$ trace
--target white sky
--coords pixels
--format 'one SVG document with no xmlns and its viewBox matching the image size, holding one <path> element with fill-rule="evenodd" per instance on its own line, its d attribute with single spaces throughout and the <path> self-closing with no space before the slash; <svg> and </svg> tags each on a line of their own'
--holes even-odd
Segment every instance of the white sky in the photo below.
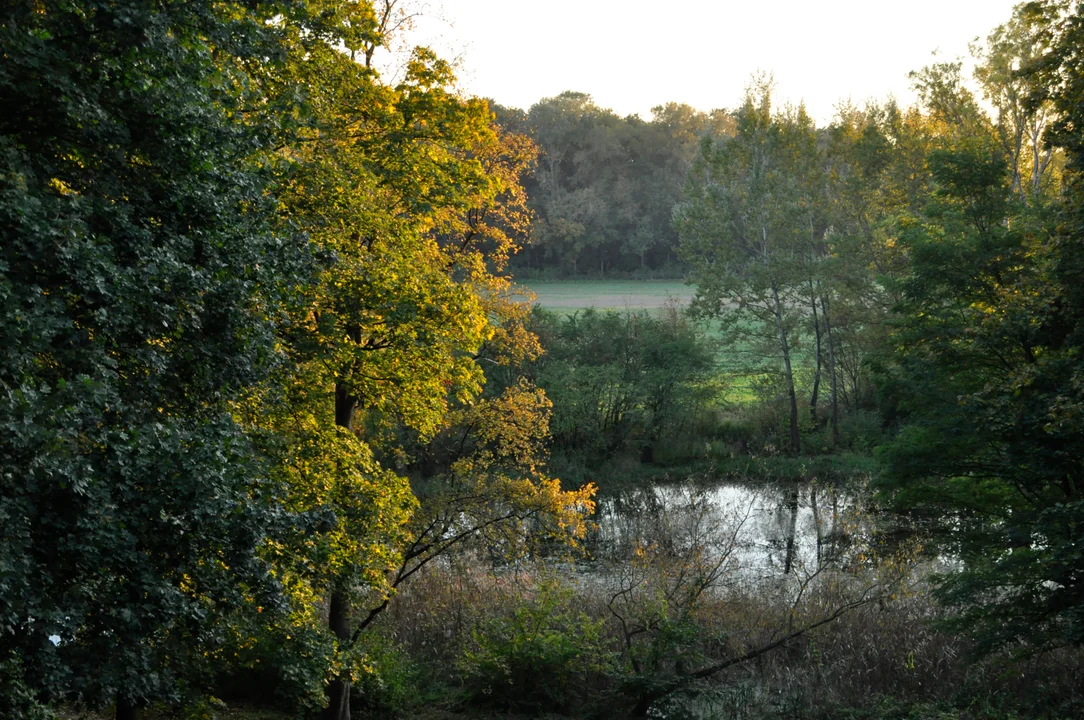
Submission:
<svg viewBox="0 0 1084 720">
<path fill-rule="evenodd" d="M 590 93 L 598 104 L 622 115 L 638 113 L 647 119 L 651 107 L 669 101 L 684 102 L 703 110 L 737 105 L 752 74 L 759 70 L 774 74 L 779 99 L 792 102 L 802 100 L 818 122 L 830 121 L 839 100 L 850 99 L 857 103 L 890 95 L 907 104 L 913 98 L 906 73 L 930 62 L 933 50 L 944 60 L 967 54 L 968 43 L 1009 19 L 1014 0 L 625 0 L 421 0 L 427 11 L 410 35 L 411 44 L 428 44 L 446 58 L 458 58 L 461 85 L 466 92 L 525 109 L 542 98 L 570 89 Z"/>
</svg>

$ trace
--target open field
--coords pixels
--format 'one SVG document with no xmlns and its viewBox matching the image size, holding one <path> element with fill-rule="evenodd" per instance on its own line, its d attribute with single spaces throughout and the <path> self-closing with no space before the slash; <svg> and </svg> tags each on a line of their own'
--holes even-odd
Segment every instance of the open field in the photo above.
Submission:
<svg viewBox="0 0 1084 720">
<path fill-rule="evenodd" d="M 538 281 L 521 284 L 537 296 L 537 301 L 543 308 L 557 312 L 572 312 L 589 308 L 619 310 L 658 309 L 672 300 L 686 306 L 694 295 L 694 288 L 681 281 L 671 280 L 660 281 L 650 280 L 603 280 L 599 281 Z"/>
<path fill-rule="evenodd" d="M 695 293 L 695 287 L 678 280 L 568 280 L 564 281 L 531 281 L 520 284 L 535 294 L 537 303 L 544 309 L 563 314 L 569 314 L 591 308 L 616 311 L 657 310 L 673 300 L 686 307 Z M 723 397 L 725 401 L 742 404 L 755 402 L 756 398 L 754 387 L 757 382 L 766 378 L 764 371 L 757 368 L 766 358 L 749 342 L 725 343 L 717 320 L 704 320 L 702 327 L 709 338 L 718 343 L 718 366 L 728 385 Z M 813 360 L 809 357 L 810 347 L 796 343 L 792 348 L 798 376 L 802 379 L 811 372 L 808 365 Z M 767 366 L 773 366 L 772 358 L 768 357 Z"/>
</svg>

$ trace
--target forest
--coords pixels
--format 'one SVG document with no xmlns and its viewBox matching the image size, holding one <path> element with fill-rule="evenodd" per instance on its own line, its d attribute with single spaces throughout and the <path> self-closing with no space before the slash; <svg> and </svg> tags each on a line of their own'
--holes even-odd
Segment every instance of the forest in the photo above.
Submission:
<svg viewBox="0 0 1084 720">
<path fill-rule="evenodd" d="M 673 720 L 1067 720 L 1084 717 L 1084 142 L 1084 1 L 1024 1 L 962 59 L 938 59 L 910 74 L 916 102 L 841 103 L 829 123 L 778 99 L 771 75 L 755 74 L 731 107 L 704 112 L 677 101 L 624 118 L 571 90 L 519 110 L 460 91 L 453 62 L 422 46 L 408 50 L 396 75 L 380 71 L 380 52 L 413 44 L 408 0 L 16 0 L 0 7 L 0 638 L 0 717 L 20 720 L 646 718 Z M 640 307 L 546 307 L 531 286 L 614 278 L 634 286 L 664 278 L 687 283 L 688 296 Z"/>
</svg>

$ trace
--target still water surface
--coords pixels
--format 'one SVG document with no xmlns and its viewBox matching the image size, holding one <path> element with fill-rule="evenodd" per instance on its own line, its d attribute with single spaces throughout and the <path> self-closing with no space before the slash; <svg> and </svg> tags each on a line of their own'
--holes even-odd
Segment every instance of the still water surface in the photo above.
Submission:
<svg viewBox="0 0 1084 720">
<path fill-rule="evenodd" d="M 810 573 L 836 562 L 857 534 L 864 533 L 869 526 L 862 518 L 865 490 L 822 486 L 815 482 L 764 484 L 724 483 L 705 485 L 688 482 L 660 484 L 628 490 L 600 498 L 595 520 L 599 528 L 591 546 L 596 557 L 617 560 L 634 552 L 636 547 L 661 542 L 703 546 L 715 554 L 728 556 L 729 570 L 749 581 L 766 580 L 793 572 Z"/>
</svg>

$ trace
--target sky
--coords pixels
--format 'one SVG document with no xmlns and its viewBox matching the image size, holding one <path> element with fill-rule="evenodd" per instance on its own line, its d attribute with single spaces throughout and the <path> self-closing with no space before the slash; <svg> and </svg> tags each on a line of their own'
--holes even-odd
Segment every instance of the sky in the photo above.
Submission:
<svg viewBox="0 0 1084 720">
<path fill-rule="evenodd" d="M 457 59 L 461 88 L 469 94 L 492 98 L 501 104 L 526 109 L 540 99 L 571 89 L 592 95 L 597 104 L 623 115 L 636 113 L 649 118 L 651 107 L 673 100 L 704 110 L 737 106 L 754 72 L 772 73 L 780 101 L 803 102 L 818 122 L 830 121 L 841 99 L 856 103 L 893 96 L 905 104 L 913 99 L 906 73 L 930 63 L 936 50 L 940 60 L 968 54 L 968 43 L 1007 20 L 1017 0 L 657 0 L 414 0 L 425 11 L 409 35 L 413 44 L 427 44 L 444 57 Z"/>
</svg>

